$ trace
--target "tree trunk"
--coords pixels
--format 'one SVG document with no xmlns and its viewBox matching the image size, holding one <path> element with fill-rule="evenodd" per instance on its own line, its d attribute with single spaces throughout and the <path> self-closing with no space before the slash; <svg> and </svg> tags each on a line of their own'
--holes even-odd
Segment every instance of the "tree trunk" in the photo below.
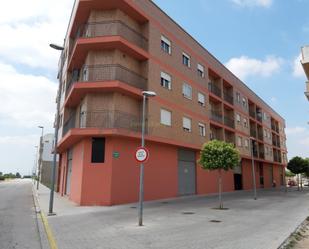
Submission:
<svg viewBox="0 0 309 249">
<path fill-rule="evenodd" d="M 300 174 L 300 180 L 301 186 L 301 190 L 303 190 L 302 176 L 302 174 Z"/>
<path fill-rule="evenodd" d="M 222 180 L 221 169 L 219 169 L 219 177 L 218 181 L 219 187 L 219 208 L 222 209 L 223 209 L 222 194 Z"/>
<path fill-rule="evenodd" d="M 297 174 L 297 184 L 298 188 L 297 188 L 299 192 L 300 190 L 300 188 L 299 183 L 300 185 L 299 178 L 299 174 Z"/>
</svg>

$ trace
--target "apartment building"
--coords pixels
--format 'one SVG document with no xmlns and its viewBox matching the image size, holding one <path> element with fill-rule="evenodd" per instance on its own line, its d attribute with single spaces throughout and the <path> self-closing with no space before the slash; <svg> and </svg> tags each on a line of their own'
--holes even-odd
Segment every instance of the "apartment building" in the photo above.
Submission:
<svg viewBox="0 0 309 249">
<path fill-rule="evenodd" d="M 241 153 L 241 163 L 237 169 L 224 173 L 224 192 L 252 188 L 251 151 L 252 145 L 258 188 L 270 188 L 275 181 L 277 187 L 283 183 L 287 152 L 284 119 L 278 114 L 193 38 L 150 0 L 77 0 L 74 6 L 65 41 L 65 47 L 59 63 L 59 73 L 60 83 L 57 100 L 61 106 L 58 151 L 60 158 L 57 187 L 60 194 L 81 205 L 112 205 L 138 201 L 139 165 L 134 159 L 135 149 L 140 146 L 141 128 L 142 90 L 156 91 L 157 97 L 147 99 L 146 114 L 146 146 L 150 152 L 150 157 L 145 166 L 145 187 L 144 194 L 146 200 L 169 198 L 185 195 L 217 193 L 217 172 L 208 172 L 201 169 L 197 164 L 201 147 L 205 143 L 213 139 L 223 140 L 234 144 Z"/>
<path fill-rule="evenodd" d="M 309 46 L 305 46 L 301 48 L 301 62 L 308 80 L 306 83 L 306 88 L 305 95 L 309 101 Z"/>
</svg>

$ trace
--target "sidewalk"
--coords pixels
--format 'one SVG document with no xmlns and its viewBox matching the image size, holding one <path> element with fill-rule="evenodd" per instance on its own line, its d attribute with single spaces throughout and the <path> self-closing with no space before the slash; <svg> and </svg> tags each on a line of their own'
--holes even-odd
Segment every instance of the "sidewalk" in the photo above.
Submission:
<svg viewBox="0 0 309 249">
<path fill-rule="evenodd" d="M 300 192 L 290 188 L 287 194 L 282 190 L 262 190 L 258 192 L 258 200 L 253 200 L 251 191 L 243 191 L 224 194 L 223 198 L 225 207 L 229 210 L 217 210 L 212 208 L 217 207 L 217 196 L 206 197 L 196 196 L 163 201 L 145 202 L 144 217 L 144 227 L 137 227 L 137 204 L 132 204 L 109 207 L 81 207 L 77 206 L 66 199 L 55 194 L 55 200 L 54 211 L 58 214 L 47 218 L 56 238 L 59 249 L 93 249 L 97 248 L 116 249 L 158 249 L 162 248 L 189 249 L 206 249 L 210 248 L 221 249 L 276 249 L 309 214 L 309 189 Z M 42 210 L 47 214 L 49 197 L 49 190 L 41 184 L 39 192 L 39 200 Z"/>
</svg>

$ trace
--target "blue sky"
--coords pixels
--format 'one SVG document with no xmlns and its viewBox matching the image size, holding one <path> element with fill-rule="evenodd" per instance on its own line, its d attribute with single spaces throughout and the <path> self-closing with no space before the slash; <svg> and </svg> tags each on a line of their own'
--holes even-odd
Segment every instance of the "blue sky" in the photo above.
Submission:
<svg viewBox="0 0 309 249">
<path fill-rule="evenodd" d="M 309 0 L 196 0 L 192 1 L 184 0 L 155 0 L 155 2 L 208 50 L 231 70 L 270 105 L 286 119 L 289 157 L 297 155 L 308 156 L 309 140 L 309 104 L 304 97 L 305 77 L 299 61 L 300 47 L 309 43 Z M 56 75 L 59 53 L 48 47 L 49 42 L 62 43 L 70 16 L 73 0 L 30 0 L 26 1 L 12 0 L 0 8 L 0 32 L 7 35 L 0 37 L 0 97 L 5 104 L 0 107 L 0 172 L 18 171 L 24 174 L 29 173 L 34 165 L 35 153 L 34 146 L 38 144 L 40 132 L 37 125 L 44 125 L 46 132 L 53 132 L 52 125 L 55 109 L 55 98 L 57 87 Z M 16 9 L 17 4 L 21 7 Z"/>
</svg>

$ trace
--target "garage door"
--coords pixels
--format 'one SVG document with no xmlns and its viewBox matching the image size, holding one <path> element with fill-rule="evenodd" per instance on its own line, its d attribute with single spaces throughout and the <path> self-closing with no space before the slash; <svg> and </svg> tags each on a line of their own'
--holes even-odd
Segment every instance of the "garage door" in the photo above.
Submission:
<svg viewBox="0 0 309 249">
<path fill-rule="evenodd" d="M 196 193 L 196 163 L 195 152 L 190 150 L 179 149 L 178 154 L 178 191 L 179 195 L 191 195 Z"/>
</svg>

